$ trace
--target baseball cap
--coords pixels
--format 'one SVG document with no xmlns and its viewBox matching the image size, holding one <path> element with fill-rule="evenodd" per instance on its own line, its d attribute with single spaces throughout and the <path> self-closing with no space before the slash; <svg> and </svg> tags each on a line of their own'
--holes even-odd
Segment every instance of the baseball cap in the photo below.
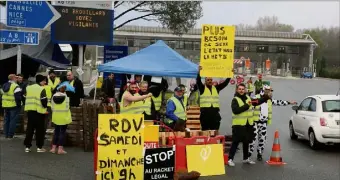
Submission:
<svg viewBox="0 0 340 180">
<path fill-rule="evenodd" d="M 174 89 L 175 92 L 182 91 L 182 88 L 178 86 Z"/>
</svg>

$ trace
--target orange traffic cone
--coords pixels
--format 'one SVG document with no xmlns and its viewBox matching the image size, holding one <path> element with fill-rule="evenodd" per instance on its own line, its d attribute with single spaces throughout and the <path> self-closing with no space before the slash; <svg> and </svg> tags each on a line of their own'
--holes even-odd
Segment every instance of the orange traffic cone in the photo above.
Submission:
<svg viewBox="0 0 340 180">
<path fill-rule="evenodd" d="M 273 145 L 272 148 L 272 152 L 270 158 L 271 159 L 267 161 L 266 160 L 267 164 L 272 165 L 282 165 L 287 164 L 283 162 L 280 151 L 281 151 L 279 140 L 279 132 L 276 130 L 275 132 Z"/>
</svg>

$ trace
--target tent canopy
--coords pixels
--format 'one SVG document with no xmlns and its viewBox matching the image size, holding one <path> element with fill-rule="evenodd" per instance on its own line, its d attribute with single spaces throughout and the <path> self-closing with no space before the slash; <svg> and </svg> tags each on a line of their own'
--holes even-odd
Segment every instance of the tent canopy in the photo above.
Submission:
<svg viewBox="0 0 340 180">
<path fill-rule="evenodd" d="M 165 44 L 163 41 L 160 40 L 155 43 L 149 46 L 128 56 L 106 63 L 98 66 L 98 70 L 101 72 L 109 72 L 125 74 L 140 74 L 154 76 L 166 76 L 173 77 L 194 78 L 197 76 L 198 70 L 198 65 L 185 58 Z"/>
</svg>

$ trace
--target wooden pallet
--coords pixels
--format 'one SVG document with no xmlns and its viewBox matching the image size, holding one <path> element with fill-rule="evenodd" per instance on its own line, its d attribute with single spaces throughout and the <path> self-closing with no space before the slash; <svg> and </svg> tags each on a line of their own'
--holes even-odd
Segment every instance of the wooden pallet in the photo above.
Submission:
<svg viewBox="0 0 340 180">
<path fill-rule="evenodd" d="M 186 127 L 190 129 L 191 130 L 201 130 L 200 117 L 200 107 L 196 106 L 190 106 L 187 111 L 187 118 Z"/>
</svg>

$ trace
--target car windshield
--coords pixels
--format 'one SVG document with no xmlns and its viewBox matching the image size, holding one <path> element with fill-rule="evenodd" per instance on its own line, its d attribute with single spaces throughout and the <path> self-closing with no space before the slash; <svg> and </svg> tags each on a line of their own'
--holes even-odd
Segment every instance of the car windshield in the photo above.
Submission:
<svg viewBox="0 0 340 180">
<path fill-rule="evenodd" d="M 323 101 L 322 104 L 323 108 L 323 112 L 340 112 L 340 100 L 326 100 L 328 101 Z"/>
</svg>

